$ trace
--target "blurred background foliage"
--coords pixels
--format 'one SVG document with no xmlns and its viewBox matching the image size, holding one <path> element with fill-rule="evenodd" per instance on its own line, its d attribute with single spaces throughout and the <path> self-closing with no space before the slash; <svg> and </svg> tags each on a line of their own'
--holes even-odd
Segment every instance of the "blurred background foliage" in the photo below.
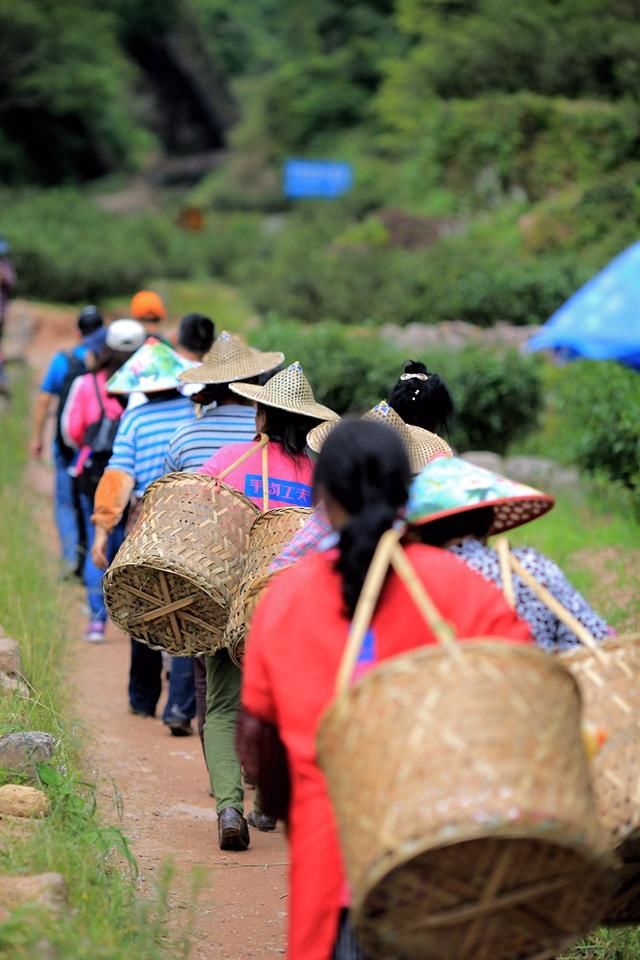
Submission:
<svg viewBox="0 0 640 960">
<path fill-rule="evenodd" d="M 487 328 L 502 320 L 518 326 L 543 322 L 577 287 L 638 236 L 640 225 L 640 0 L 355 0 L 347 5 L 339 0 L 233 0 L 0 0 L 0 231 L 12 241 L 22 294 L 50 300 L 77 301 L 116 297 L 153 280 L 205 283 L 213 279 L 237 291 L 251 310 L 278 316 L 259 334 L 269 341 L 283 332 L 311 364 L 319 364 L 317 345 L 353 328 L 351 337 L 317 375 L 327 400 L 338 407 L 374 403 L 400 359 L 361 362 L 366 392 L 351 399 L 362 331 L 381 325 L 463 320 Z M 281 162 L 291 155 L 348 160 L 355 166 L 355 188 L 338 201 L 287 202 L 282 195 Z M 604 445 L 585 372 L 542 383 L 553 409 L 544 423 L 585 423 L 575 410 L 588 410 L 594 429 L 557 446 L 590 468 Z M 504 448 L 521 428 L 502 423 L 489 429 L 490 411 L 476 404 L 484 432 L 464 413 L 456 441 Z M 516 369 L 501 358 L 502 382 L 524 386 L 511 405 L 536 420 L 541 394 L 526 366 Z M 482 385 L 474 384 L 474 358 L 449 360 L 465 412 L 480 389 L 496 400 L 489 362 Z M 638 484 L 640 456 L 627 434 L 616 439 L 615 472 L 629 485 Z M 616 403 L 634 381 L 607 392 L 607 418 L 625 433 Z M 182 229 L 184 208 L 196 207 L 204 221 L 199 233 Z M 611 381 L 632 376 L 618 369 Z"/>
</svg>

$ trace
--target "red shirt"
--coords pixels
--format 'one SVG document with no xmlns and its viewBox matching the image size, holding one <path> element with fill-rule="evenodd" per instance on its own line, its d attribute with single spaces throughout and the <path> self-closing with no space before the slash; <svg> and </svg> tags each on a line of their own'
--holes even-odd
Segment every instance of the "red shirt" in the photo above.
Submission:
<svg viewBox="0 0 640 960">
<path fill-rule="evenodd" d="M 345 880 L 335 821 L 322 773 L 316 763 L 316 732 L 321 715 L 334 696 L 335 679 L 350 623 L 342 613 L 340 578 L 333 568 L 336 550 L 311 555 L 276 576 L 257 609 L 249 634 L 243 681 L 242 702 L 246 710 L 277 727 L 288 752 L 292 789 L 289 830 L 290 851 L 288 960 L 329 960 L 334 943 Z M 509 638 L 518 643 L 531 642 L 529 630 L 507 604 L 499 590 L 447 551 L 420 545 L 408 546 L 407 554 L 439 611 L 454 627 L 461 638 L 486 635 Z M 373 656 L 377 661 L 435 641 L 399 578 L 390 574 L 372 622 Z M 363 803 L 376 802 L 374 797 L 361 799 Z"/>
</svg>

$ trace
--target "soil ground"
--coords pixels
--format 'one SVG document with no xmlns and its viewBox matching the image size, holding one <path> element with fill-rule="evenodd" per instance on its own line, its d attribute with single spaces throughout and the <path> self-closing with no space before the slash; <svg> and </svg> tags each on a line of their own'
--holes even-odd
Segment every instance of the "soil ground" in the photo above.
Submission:
<svg viewBox="0 0 640 960">
<path fill-rule="evenodd" d="M 250 851 L 224 854 L 218 849 L 214 801 L 209 797 L 208 779 L 198 737 L 172 738 L 160 720 L 134 718 L 128 712 L 127 687 L 129 640 L 110 624 L 104 645 L 89 645 L 81 639 L 86 619 L 81 588 L 64 587 L 64 598 L 70 605 L 69 621 L 75 634 L 69 666 L 74 700 L 74 714 L 86 729 L 87 763 L 99 786 L 103 816 L 114 823 L 121 810 L 121 827 L 128 838 L 140 868 L 142 896 L 160 874 L 162 863 L 170 859 L 176 868 L 170 896 L 170 925 L 176 933 L 188 922 L 193 873 L 202 871 L 202 886 L 196 911 L 191 960 L 243 960 L 247 958 L 265 958 L 284 953 L 286 913 L 286 844 L 281 825 L 275 833 L 265 834 L 253 830 Z M 35 376 L 40 377 L 53 353 L 74 344 L 74 316 L 63 310 L 18 301 L 12 304 L 8 327 L 7 355 L 25 354 Z M 51 517 L 52 472 L 47 462 L 33 462 L 28 473 L 32 486 L 39 495 L 38 515 L 53 550 L 57 547 Z M 247 791 L 247 809 L 251 808 L 252 792 Z"/>
</svg>

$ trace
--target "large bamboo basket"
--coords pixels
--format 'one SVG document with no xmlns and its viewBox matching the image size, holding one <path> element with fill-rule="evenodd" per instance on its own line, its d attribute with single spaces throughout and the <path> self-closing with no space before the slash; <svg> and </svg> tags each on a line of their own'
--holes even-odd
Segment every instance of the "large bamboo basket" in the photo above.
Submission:
<svg viewBox="0 0 640 960">
<path fill-rule="evenodd" d="M 227 622 L 232 598 L 239 588 L 250 529 L 259 511 L 247 497 L 211 476 L 188 473 L 175 473 L 166 476 L 152 484 L 145 493 L 139 518 L 118 552 L 103 581 L 106 606 L 113 621 L 130 635 L 151 646 L 175 655 L 196 655 L 213 653 L 220 647 Z"/>
<path fill-rule="evenodd" d="M 535 960 L 554 956 L 597 924 L 608 901 L 611 864 L 604 852 L 605 839 L 596 819 L 580 728 L 580 695 L 572 675 L 555 659 L 534 648 L 519 647 L 488 636 L 458 645 L 438 614 L 391 532 L 383 537 L 362 594 L 338 676 L 336 699 L 321 721 L 317 748 L 338 822 L 356 926 L 371 957 L 410 960 Z M 350 679 L 390 558 L 441 643 L 381 662 L 350 688 Z"/>
<path fill-rule="evenodd" d="M 591 761 L 591 769 L 597 813 L 609 836 L 611 847 L 621 859 L 623 865 L 605 921 L 609 925 L 640 922 L 640 635 L 618 636 L 607 639 L 600 644 L 570 612 L 554 598 L 509 551 L 505 537 L 495 543 L 501 559 L 502 575 L 509 595 L 510 574 L 505 567 L 505 562 L 575 635 L 582 645 L 560 654 L 559 658 L 575 677 L 582 693 L 584 720 L 607 733 L 606 743 Z M 513 603 L 513 594 L 507 597 Z"/>
<path fill-rule="evenodd" d="M 244 567 L 241 586 L 233 599 L 224 640 L 233 661 L 239 666 L 243 663 L 245 638 L 259 599 L 271 579 L 270 566 L 313 512 L 310 508 L 287 507 L 272 509 L 261 515 L 254 521 L 249 536 L 249 546 Z"/>
</svg>

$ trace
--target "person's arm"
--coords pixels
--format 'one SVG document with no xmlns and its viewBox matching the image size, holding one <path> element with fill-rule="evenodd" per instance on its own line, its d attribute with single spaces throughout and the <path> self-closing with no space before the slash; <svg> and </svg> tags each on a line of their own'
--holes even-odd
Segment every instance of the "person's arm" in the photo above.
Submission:
<svg viewBox="0 0 640 960">
<path fill-rule="evenodd" d="M 547 556 L 531 548 L 520 548 L 513 553 L 526 568 L 593 636 L 597 641 L 601 641 L 614 632 L 592 607 L 582 595 L 569 581 L 559 566 Z M 565 649 L 578 645 L 579 641 L 571 629 L 556 619 L 555 648 Z"/>
<path fill-rule="evenodd" d="M 94 502 L 94 512 L 91 519 L 95 525 L 94 542 L 92 548 L 92 558 L 95 565 L 103 570 L 109 565 L 106 553 L 107 542 L 109 534 L 120 521 L 130 500 L 134 485 L 134 477 L 120 470 L 107 468 L 100 479 L 96 492 Z"/>
<path fill-rule="evenodd" d="M 175 456 L 175 447 L 173 437 L 169 442 L 165 456 L 164 465 L 164 473 L 166 474 L 180 471 L 182 468 Z"/>
<path fill-rule="evenodd" d="M 31 455 L 35 458 L 39 458 L 43 453 L 44 431 L 45 425 L 49 415 L 57 398 L 54 394 L 41 390 L 36 398 L 33 425 L 32 437 L 30 445 Z"/>
<path fill-rule="evenodd" d="M 84 387 L 84 378 L 78 376 L 71 386 L 60 419 L 61 430 L 64 441 L 68 446 L 78 448 L 82 445 L 86 428 L 86 395 Z"/>
<path fill-rule="evenodd" d="M 311 551 L 317 551 L 325 538 L 333 531 L 323 506 L 319 505 L 309 517 L 304 524 L 294 535 L 278 556 L 272 562 L 269 568 L 269 572 L 276 572 L 298 561 Z"/>
</svg>

